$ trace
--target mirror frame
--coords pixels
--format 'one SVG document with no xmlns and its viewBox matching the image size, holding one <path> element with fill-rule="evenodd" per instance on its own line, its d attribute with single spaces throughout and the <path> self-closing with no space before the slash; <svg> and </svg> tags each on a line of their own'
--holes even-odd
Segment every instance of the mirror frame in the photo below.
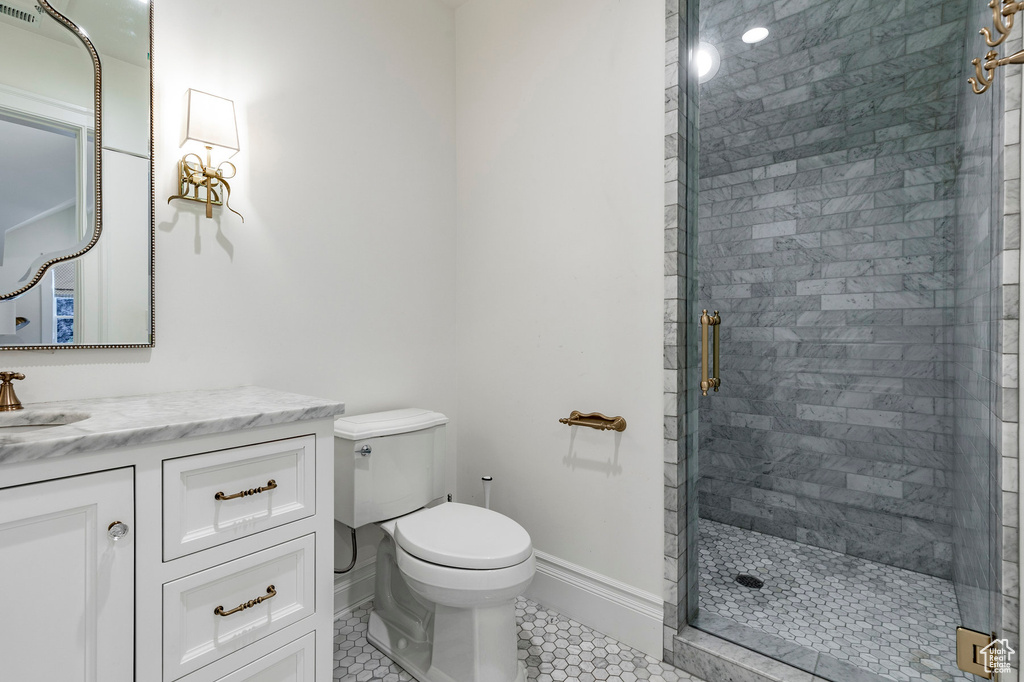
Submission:
<svg viewBox="0 0 1024 682">
<path fill-rule="evenodd" d="M 95 207 L 95 224 L 92 238 L 86 246 L 75 253 L 51 259 L 42 264 L 29 283 L 17 290 L 8 294 L 0 295 L 0 301 L 11 299 L 24 293 L 40 282 L 50 267 L 57 263 L 75 259 L 85 254 L 95 246 L 102 233 L 103 198 L 102 181 L 102 80 L 101 63 L 97 51 L 85 33 L 73 22 L 51 6 L 47 0 L 36 0 L 40 7 L 51 17 L 76 36 L 86 48 L 93 63 L 94 81 L 93 93 L 94 101 Z M 155 213 L 154 94 L 153 46 L 154 42 L 154 0 L 148 1 L 149 56 L 149 218 L 149 282 L 150 294 L 149 317 L 149 343 L 139 344 L 98 344 L 0 345 L 0 351 L 21 350 L 67 350 L 90 349 L 147 348 L 155 347 Z"/>
</svg>

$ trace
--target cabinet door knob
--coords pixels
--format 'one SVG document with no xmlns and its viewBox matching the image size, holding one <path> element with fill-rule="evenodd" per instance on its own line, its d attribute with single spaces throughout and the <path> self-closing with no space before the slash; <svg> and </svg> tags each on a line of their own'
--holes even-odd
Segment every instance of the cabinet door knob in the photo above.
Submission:
<svg viewBox="0 0 1024 682">
<path fill-rule="evenodd" d="M 129 532 L 129 526 L 121 521 L 116 521 L 109 524 L 107 533 L 109 538 L 110 538 L 115 542 L 125 537 Z"/>
</svg>

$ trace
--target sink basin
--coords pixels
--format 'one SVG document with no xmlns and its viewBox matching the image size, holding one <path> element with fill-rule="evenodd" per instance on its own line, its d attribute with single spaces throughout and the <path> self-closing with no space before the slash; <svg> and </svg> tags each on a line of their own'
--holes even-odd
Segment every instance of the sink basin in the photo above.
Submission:
<svg viewBox="0 0 1024 682">
<path fill-rule="evenodd" d="M 35 432 L 47 430 L 84 420 L 90 416 L 86 413 L 53 412 L 45 411 L 35 411 L 30 408 L 13 412 L 0 413 L 0 436 Z"/>
<path fill-rule="evenodd" d="M 0 435 L 14 433 L 32 432 L 54 428 L 64 424 L 25 424 L 23 425 L 0 425 Z"/>
</svg>

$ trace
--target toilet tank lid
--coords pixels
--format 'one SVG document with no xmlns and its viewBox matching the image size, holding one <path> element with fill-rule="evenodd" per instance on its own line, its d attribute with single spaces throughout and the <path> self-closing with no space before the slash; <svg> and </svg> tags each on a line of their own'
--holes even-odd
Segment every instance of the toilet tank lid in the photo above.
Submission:
<svg viewBox="0 0 1024 682">
<path fill-rule="evenodd" d="M 403 409 L 342 417 L 335 420 L 335 436 L 355 441 L 371 438 L 417 431 L 445 424 L 450 420 L 442 413 L 416 408 Z"/>
</svg>

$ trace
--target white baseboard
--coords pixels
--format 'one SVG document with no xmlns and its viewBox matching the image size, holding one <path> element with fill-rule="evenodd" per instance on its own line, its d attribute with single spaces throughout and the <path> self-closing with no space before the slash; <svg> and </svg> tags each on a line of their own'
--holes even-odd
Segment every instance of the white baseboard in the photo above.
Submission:
<svg viewBox="0 0 1024 682">
<path fill-rule="evenodd" d="M 375 556 L 356 565 L 351 572 L 335 576 L 334 601 L 335 619 L 347 612 L 359 606 L 373 598 L 375 581 Z"/>
<path fill-rule="evenodd" d="M 551 609 L 660 660 L 663 652 L 662 629 L 664 603 L 656 596 L 587 569 L 536 550 L 537 573 L 525 596 Z M 335 618 L 373 598 L 375 574 L 375 560 L 371 559 L 355 566 L 351 573 L 337 577 L 335 584 Z"/>
<path fill-rule="evenodd" d="M 536 550 L 537 573 L 526 593 L 528 598 L 660 660 L 663 653 L 663 602 L 658 596 L 638 589 L 587 569 Z"/>
</svg>

